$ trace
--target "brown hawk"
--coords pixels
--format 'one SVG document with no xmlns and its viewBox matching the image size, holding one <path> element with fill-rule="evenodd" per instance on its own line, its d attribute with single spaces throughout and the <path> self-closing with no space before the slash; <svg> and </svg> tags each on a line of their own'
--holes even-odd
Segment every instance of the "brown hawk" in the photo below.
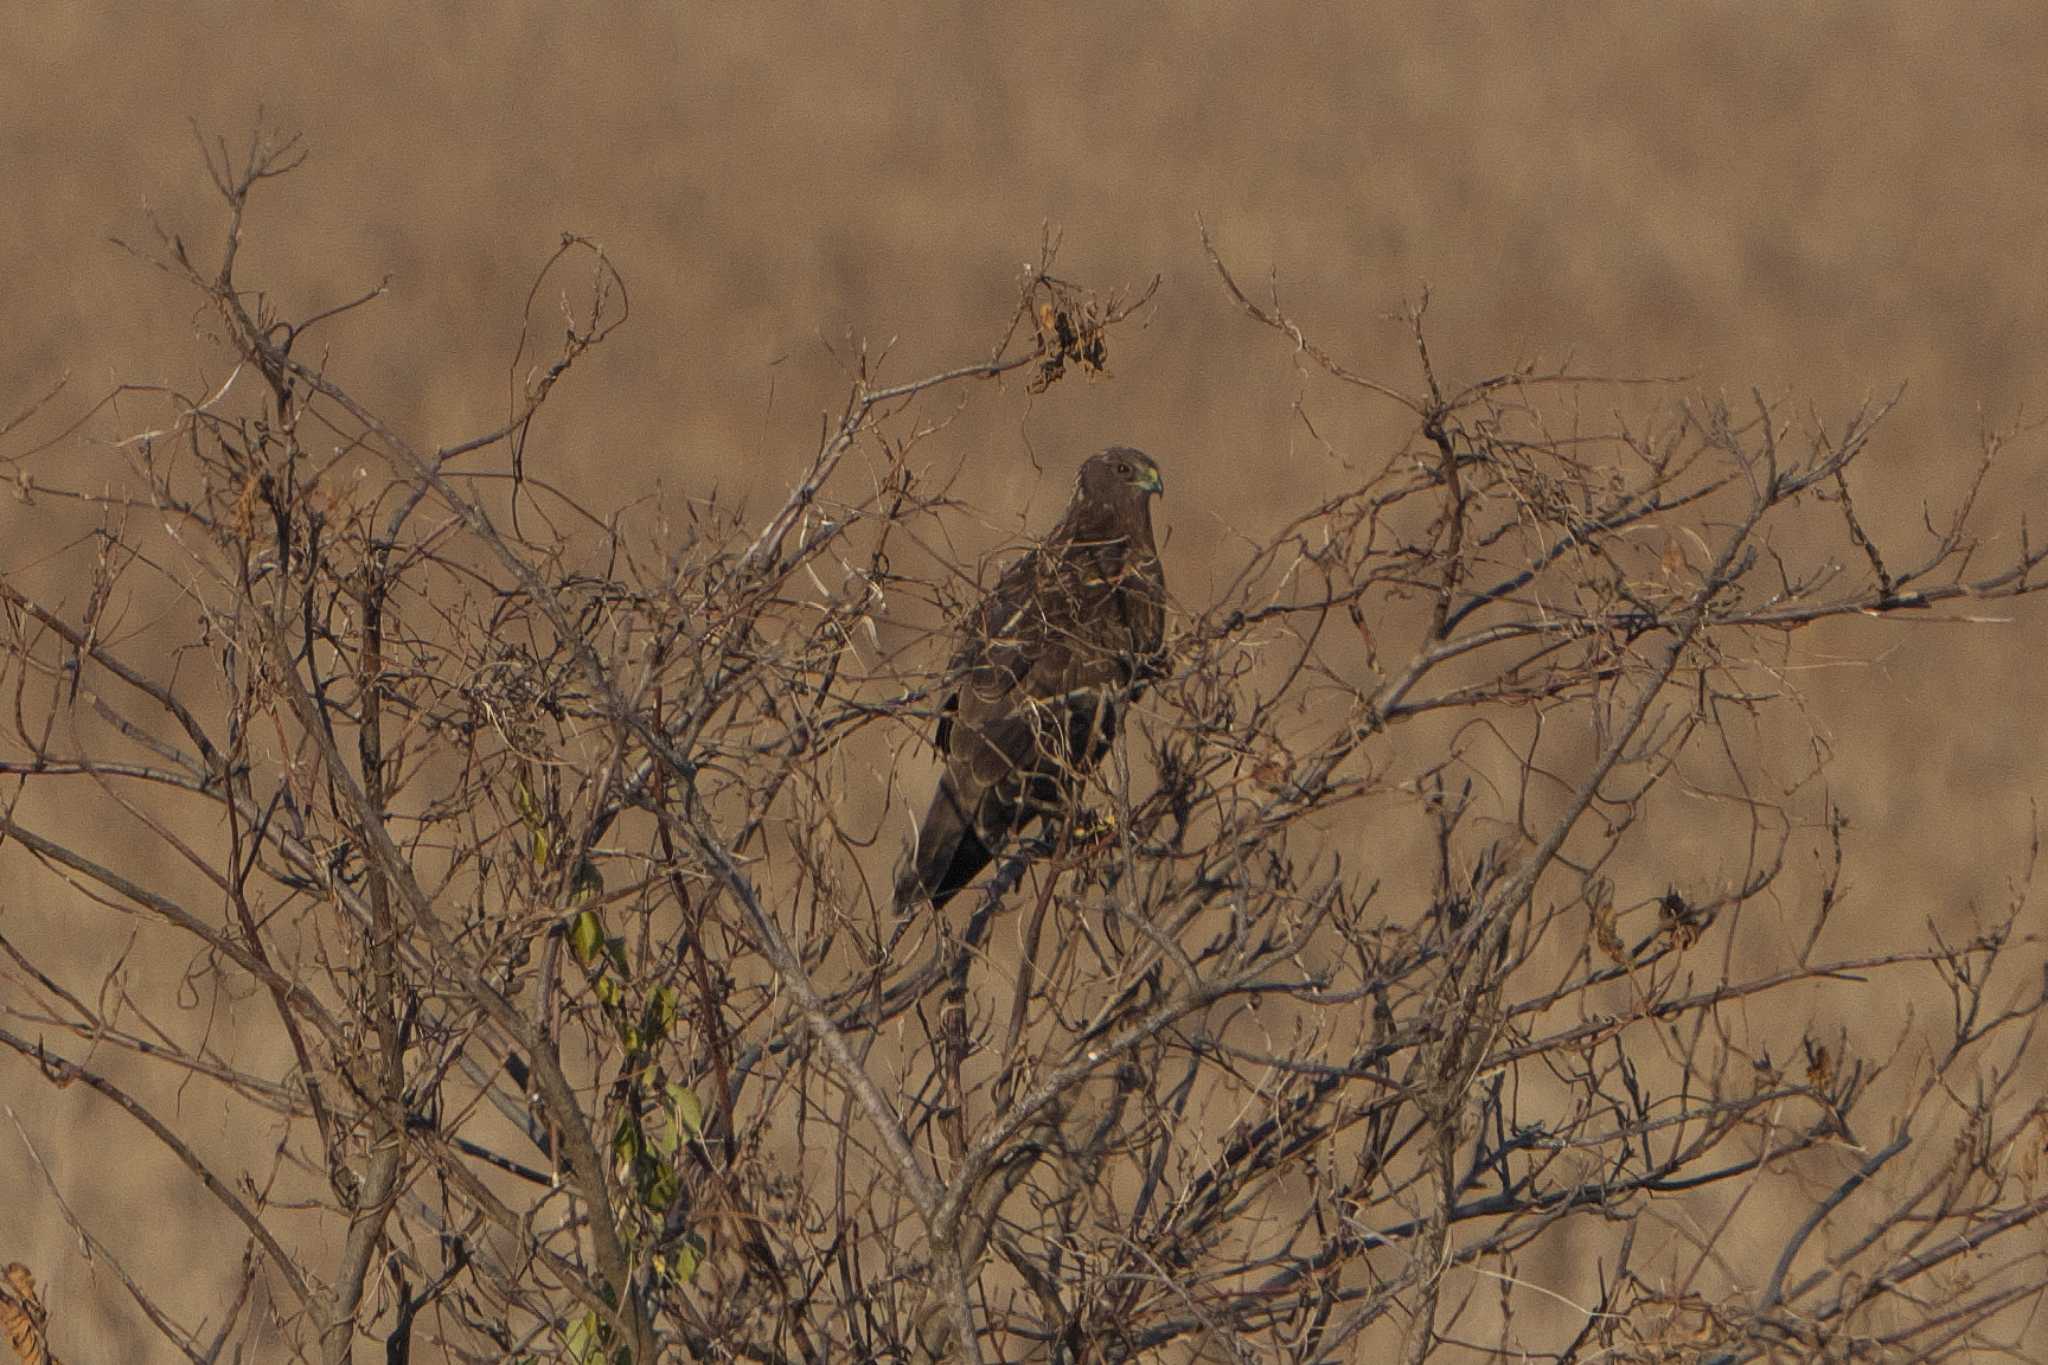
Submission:
<svg viewBox="0 0 2048 1365">
<path fill-rule="evenodd" d="M 906 914 L 923 899 L 940 908 L 996 857 L 1015 832 L 1034 817 L 1059 815 L 1115 737 L 1121 711 L 1160 666 L 1165 614 L 1164 582 L 1150 521 L 1149 498 L 1164 488 L 1153 458 L 1130 447 L 1111 447 L 1082 464 L 1071 503 L 1050 537 L 1008 567 L 990 593 L 966 618 L 947 675 L 954 688 L 942 705 L 935 740 L 946 762 L 933 800 L 895 881 L 895 909 Z"/>
</svg>

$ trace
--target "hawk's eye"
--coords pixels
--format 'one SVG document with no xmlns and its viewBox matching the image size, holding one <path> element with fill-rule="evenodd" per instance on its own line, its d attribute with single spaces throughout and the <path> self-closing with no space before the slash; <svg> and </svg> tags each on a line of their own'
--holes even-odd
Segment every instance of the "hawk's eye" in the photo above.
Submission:
<svg viewBox="0 0 2048 1365">
<path fill-rule="evenodd" d="M 1127 461 L 1119 461 L 1117 465 L 1117 469 L 1120 475 L 1127 477 L 1131 475 L 1132 471 L 1131 467 Z"/>
</svg>

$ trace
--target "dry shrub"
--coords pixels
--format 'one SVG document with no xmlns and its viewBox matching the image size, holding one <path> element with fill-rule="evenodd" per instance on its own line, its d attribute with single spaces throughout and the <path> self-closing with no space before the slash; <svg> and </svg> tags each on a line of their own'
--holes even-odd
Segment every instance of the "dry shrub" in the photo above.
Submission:
<svg viewBox="0 0 2048 1365">
<path fill-rule="evenodd" d="M 895 920 L 885 872 L 903 830 L 890 765 L 916 762 L 945 680 L 933 632 L 988 576 L 944 553 L 957 504 L 917 473 L 948 394 L 1097 374 L 1145 292 L 1098 293 L 1033 268 L 992 351 L 921 379 L 885 383 L 863 353 L 800 482 L 765 520 L 707 499 L 660 511 L 579 507 L 546 481 L 532 423 L 556 384 L 626 318 L 625 280 L 593 244 L 569 237 L 534 283 L 502 426 L 430 449 L 356 401 L 315 346 L 336 309 L 295 318 L 235 271 L 250 194 L 297 161 L 295 142 L 211 153 L 229 227 L 212 258 L 167 232 L 143 253 L 203 299 L 228 363 L 205 393 L 154 392 L 166 415 L 87 472 L 54 468 L 49 444 L 9 457 L 18 494 L 85 528 L 86 582 L 0 578 L 11 711 L 0 834 L 68 890 L 78 923 L 126 916 L 176 938 L 189 965 L 170 999 L 121 990 L 116 936 L 81 969 L 47 968 L 9 937 L 0 1005 L 17 1080 L 92 1087 L 114 1108 L 106 1152 L 169 1152 L 248 1247 L 231 1297 L 196 1307 L 122 1275 L 162 1336 L 195 1361 L 244 1345 L 343 1362 L 359 1336 L 449 1359 L 1019 1360 L 1444 1358 L 1507 1344 L 1558 1359 L 1917 1358 L 2017 1343 L 2042 1293 L 2043 1109 L 2024 1062 L 2046 996 L 2024 879 L 1971 940 L 1848 957 L 1819 951 L 1842 895 L 1843 833 L 1793 681 L 1797 632 L 1815 622 L 1963 611 L 2037 588 L 2030 540 L 1980 548 L 1975 487 L 1912 548 L 1877 545 L 1856 519 L 1853 474 L 1887 406 L 1835 426 L 1656 392 L 1649 419 L 1587 418 L 1612 385 L 1533 369 L 1442 387 L 1416 307 L 1417 392 L 1354 374 L 1214 259 L 1223 287 L 1312 367 L 1412 410 L 1413 438 L 1223 567 L 1214 601 L 1178 600 L 1170 666 L 1087 796 L 947 915 Z M 121 1082 L 108 1059 L 205 1090 L 266 1140 L 252 1169 L 189 1138 L 185 1110 Z M 1800 1021 L 1917 980 L 1953 1003 L 1890 1039 L 1821 1034 Z M 254 1003 L 266 1023 L 216 1034 L 207 1021 Z M 119 1267 L 120 1239 L 79 1224 L 100 1258 Z"/>
</svg>

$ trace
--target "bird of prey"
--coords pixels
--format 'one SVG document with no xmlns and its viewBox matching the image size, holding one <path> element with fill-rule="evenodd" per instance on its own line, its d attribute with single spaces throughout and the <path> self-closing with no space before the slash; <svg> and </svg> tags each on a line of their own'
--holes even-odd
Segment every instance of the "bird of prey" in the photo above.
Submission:
<svg viewBox="0 0 2048 1365">
<path fill-rule="evenodd" d="M 927 814 L 896 878 L 895 905 L 900 916 L 926 900 L 939 909 L 995 858 L 1015 832 L 1035 817 L 1060 815 L 1114 738 L 1122 709 L 1160 667 L 1165 615 L 1164 583 L 1150 519 L 1149 498 L 1164 491 L 1158 466 L 1150 456 L 1129 447 L 1111 447 L 1081 465 L 1071 503 L 1048 538 L 1007 567 L 994 588 L 966 618 L 947 675 L 954 689 L 942 705 L 935 740 L 946 764 Z"/>
</svg>

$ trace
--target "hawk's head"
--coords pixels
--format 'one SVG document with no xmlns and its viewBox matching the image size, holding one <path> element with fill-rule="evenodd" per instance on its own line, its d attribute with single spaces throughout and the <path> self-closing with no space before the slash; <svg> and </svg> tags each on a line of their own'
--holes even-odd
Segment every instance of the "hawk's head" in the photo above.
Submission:
<svg viewBox="0 0 2048 1365">
<path fill-rule="evenodd" d="M 1082 496 L 1108 506 L 1133 506 L 1141 504 L 1146 497 L 1163 492 L 1163 483 L 1158 465 L 1152 457 L 1134 448 L 1118 446 L 1110 448 L 1090 458 L 1081 468 L 1078 480 L 1078 491 Z"/>
</svg>

